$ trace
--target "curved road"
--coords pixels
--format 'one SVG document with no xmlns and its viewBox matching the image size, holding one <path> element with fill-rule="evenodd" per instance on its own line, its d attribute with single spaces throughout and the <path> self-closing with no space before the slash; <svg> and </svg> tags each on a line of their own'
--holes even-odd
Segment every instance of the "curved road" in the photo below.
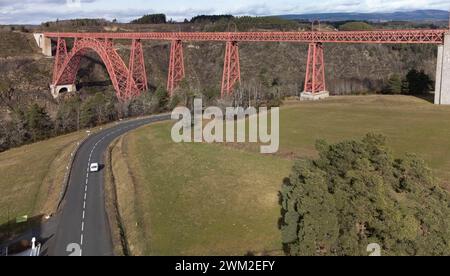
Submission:
<svg viewBox="0 0 450 276">
<path fill-rule="evenodd" d="M 109 145 L 113 140 L 129 131 L 150 123 L 166 120 L 170 119 L 170 114 L 165 114 L 119 123 L 114 126 L 96 133 L 91 136 L 81 145 L 76 154 L 71 171 L 68 187 L 62 205 L 62 209 L 58 217 L 58 225 L 52 241 L 49 246 L 48 255 L 61 256 L 77 255 L 88 256 L 98 256 L 113 255 L 113 249 L 108 219 L 106 214 L 104 197 L 103 182 L 103 169 L 96 173 L 90 173 L 88 168 L 90 163 L 95 163 L 104 164 L 104 155 Z"/>
</svg>

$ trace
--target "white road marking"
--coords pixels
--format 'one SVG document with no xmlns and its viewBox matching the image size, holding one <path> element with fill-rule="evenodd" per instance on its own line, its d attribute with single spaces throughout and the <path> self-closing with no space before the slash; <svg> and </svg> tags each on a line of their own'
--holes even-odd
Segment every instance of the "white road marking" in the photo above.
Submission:
<svg viewBox="0 0 450 276">
<path fill-rule="evenodd" d="M 98 145 L 108 137 L 117 133 L 122 132 L 124 131 L 122 130 L 128 130 L 132 128 L 136 128 L 136 127 L 141 125 L 141 123 L 135 123 L 128 126 L 124 126 L 120 128 L 106 134 L 99 140 L 95 143 L 89 155 L 87 172 L 86 177 L 85 191 L 84 194 L 83 209 L 81 225 L 81 235 L 80 239 L 81 239 L 80 245 L 83 245 L 84 233 L 85 220 L 86 210 L 86 206 L 87 194 L 89 179 L 90 166 L 93 153 Z M 82 249 L 80 249 L 80 256 L 82 256 Z M 150 123 L 152 122 L 151 120 Z"/>
</svg>

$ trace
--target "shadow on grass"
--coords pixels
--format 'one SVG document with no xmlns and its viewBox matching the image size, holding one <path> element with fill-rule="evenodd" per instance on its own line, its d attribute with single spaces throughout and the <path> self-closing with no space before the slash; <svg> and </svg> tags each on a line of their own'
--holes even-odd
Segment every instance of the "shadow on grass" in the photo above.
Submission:
<svg viewBox="0 0 450 276">
<path fill-rule="evenodd" d="M 434 99 L 435 95 L 430 93 L 426 94 L 424 94 L 410 95 L 412 96 L 426 101 L 430 103 L 434 104 Z"/>
<path fill-rule="evenodd" d="M 26 222 L 18 223 L 17 224 L 16 219 L 8 221 L 7 223 L 0 225 L 0 249 L 1 251 L 4 247 L 8 247 L 8 254 L 13 254 L 18 253 L 23 251 L 31 246 L 31 239 L 34 237 L 38 238 L 40 235 L 42 229 L 43 215 L 39 215 L 31 218 L 28 218 Z M 38 240 L 41 243 L 46 242 Z"/>
</svg>

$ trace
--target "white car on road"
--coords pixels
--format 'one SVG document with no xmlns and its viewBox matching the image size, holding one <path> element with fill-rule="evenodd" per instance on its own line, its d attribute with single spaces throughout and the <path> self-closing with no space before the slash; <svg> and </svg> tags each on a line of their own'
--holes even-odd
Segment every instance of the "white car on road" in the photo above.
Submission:
<svg viewBox="0 0 450 276">
<path fill-rule="evenodd" d="M 97 163 L 91 163 L 90 166 L 90 172 L 98 172 L 99 170 L 99 164 Z"/>
</svg>

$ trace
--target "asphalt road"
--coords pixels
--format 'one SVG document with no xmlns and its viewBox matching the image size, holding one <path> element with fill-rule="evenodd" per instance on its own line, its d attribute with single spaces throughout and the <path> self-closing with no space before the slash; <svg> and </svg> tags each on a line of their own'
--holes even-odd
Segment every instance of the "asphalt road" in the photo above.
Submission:
<svg viewBox="0 0 450 276">
<path fill-rule="evenodd" d="M 103 178 L 103 166 L 99 172 L 93 173 L 89 172 L 89 165 L 92 163 L 98 163 L 104 166 L 104 159 L 105 153 L 108 147 L 113 140 L 129 131 L 150 123 L 166 120 L 170 119 L 170 115 L 156 115 L 151 117 L 118 123 L 114 126 L 93 134 L 84 142 L 78 150 L 73 164 L 67 190 L 61 206 L 57 227 L 50 247 L 47 255 L 58 256 L 104 256 L 113 255 L 113 249 L 112 242 L 108 220 L 105 208 Z"/>
</svg>

